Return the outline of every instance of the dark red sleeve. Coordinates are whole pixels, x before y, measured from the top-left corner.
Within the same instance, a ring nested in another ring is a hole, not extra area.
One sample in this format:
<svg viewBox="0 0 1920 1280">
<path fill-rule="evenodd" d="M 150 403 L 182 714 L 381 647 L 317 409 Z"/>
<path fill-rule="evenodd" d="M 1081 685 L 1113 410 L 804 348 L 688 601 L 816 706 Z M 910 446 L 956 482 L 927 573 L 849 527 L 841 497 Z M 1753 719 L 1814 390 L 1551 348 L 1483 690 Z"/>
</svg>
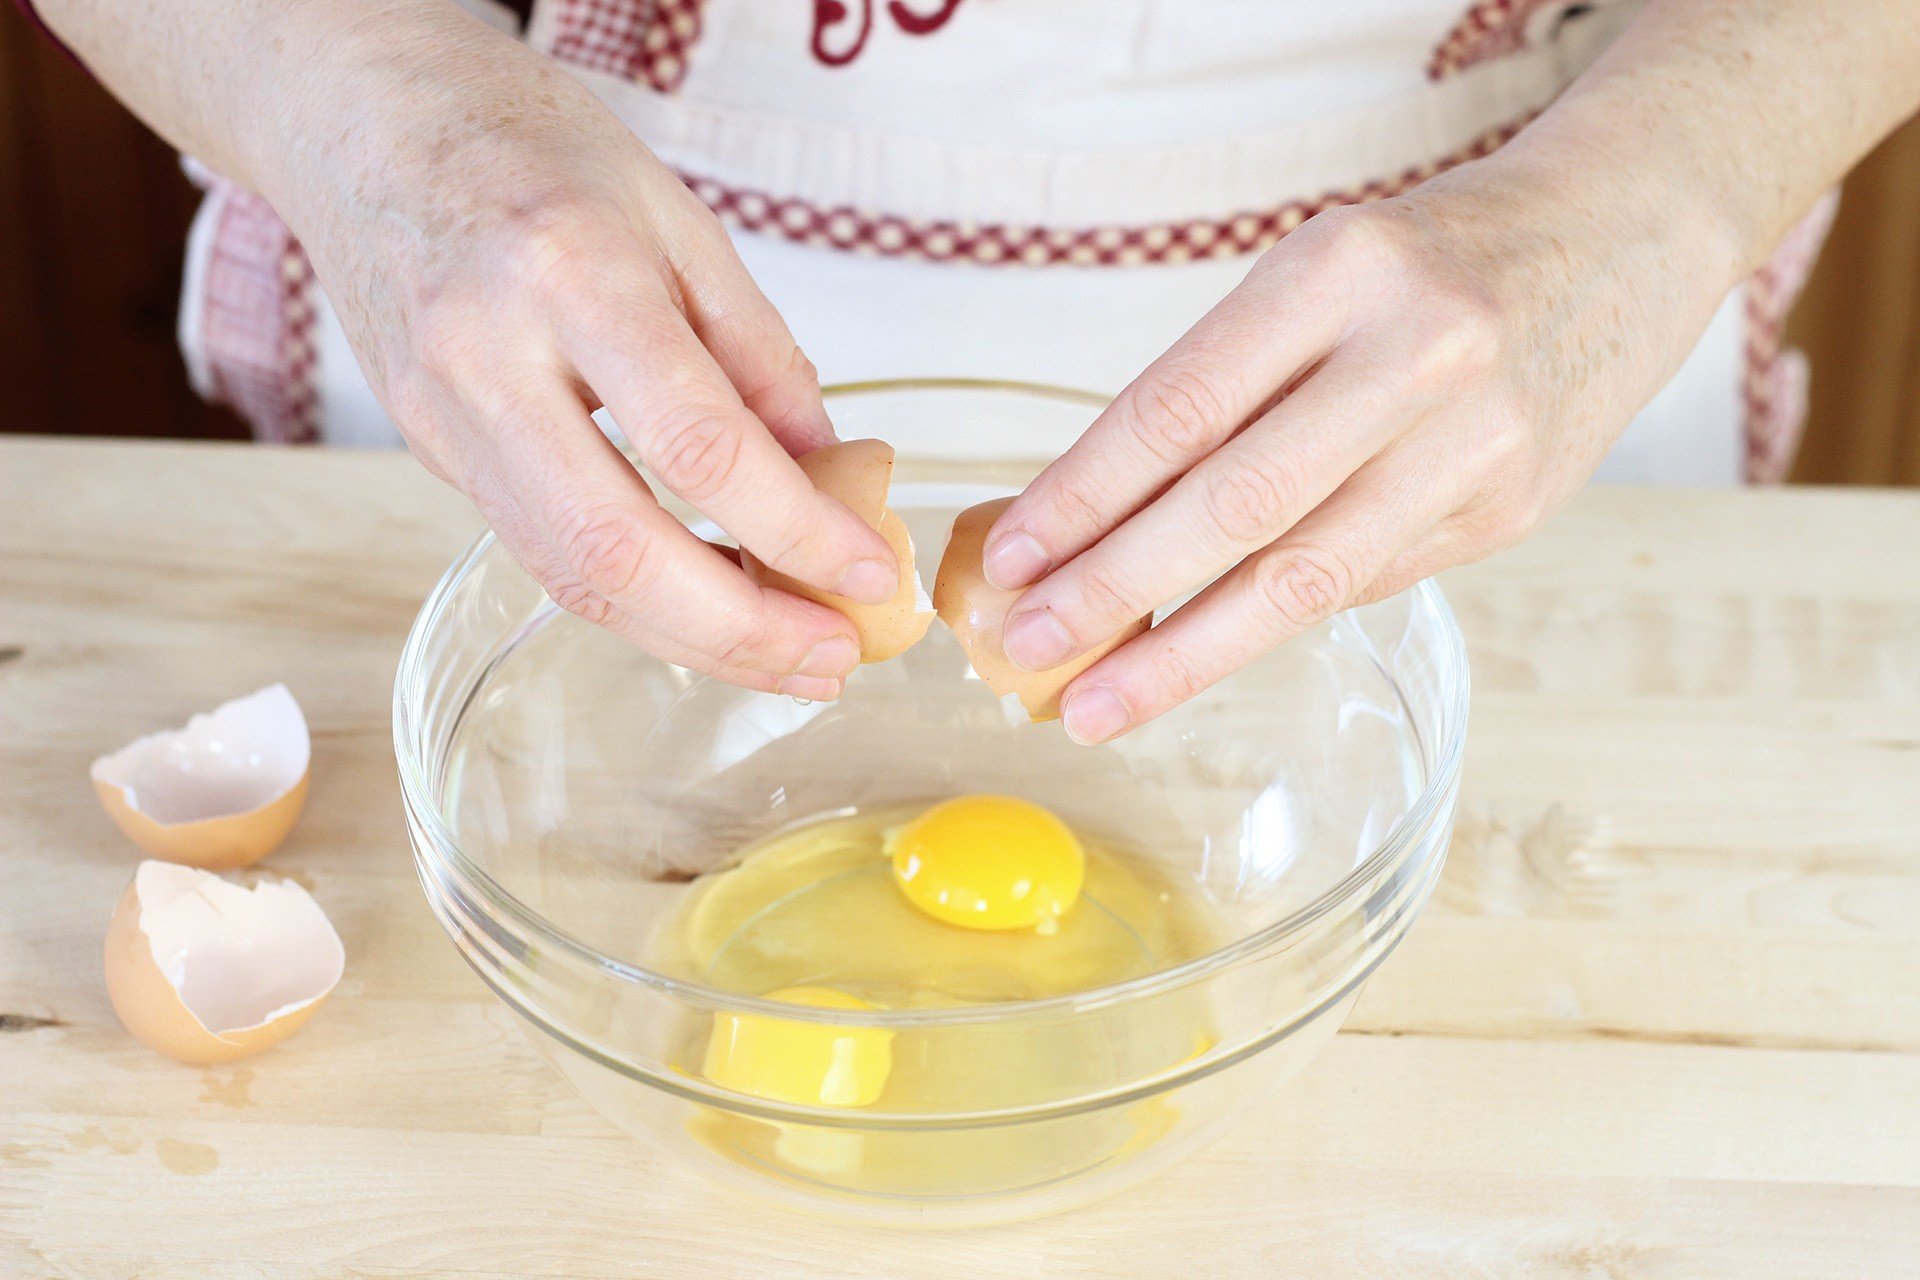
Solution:
<svg viewBox="0 0 1920 1280">
<path fill-rule="evenodd" d="M 30 25 L 36 28 L 42 35 L 78 66 L 85 66 L 68 46 L 50 29 L 35 9 L 33 0 L 15 0 L 15 4 Z"/>
</svg>

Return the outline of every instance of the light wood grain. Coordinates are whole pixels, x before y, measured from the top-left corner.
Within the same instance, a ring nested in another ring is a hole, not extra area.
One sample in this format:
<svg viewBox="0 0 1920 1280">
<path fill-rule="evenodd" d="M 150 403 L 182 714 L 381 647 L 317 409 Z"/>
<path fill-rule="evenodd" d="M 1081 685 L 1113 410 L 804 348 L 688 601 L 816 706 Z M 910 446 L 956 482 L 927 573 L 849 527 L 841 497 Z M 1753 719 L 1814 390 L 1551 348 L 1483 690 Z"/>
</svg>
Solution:
<svg viewBox="0 0 1920 1280">
<path fill-rule="evenodd" d="M 1319 1063 L 1223 1144 L 1115 1201 L 1051 1220 L 960 1234 L 904 1234 L 821 1225 L 705 1185 L 613 1130 L 574 1096 L 447 946 L 413 882 L 392 768 L 387 712 L 393 661 L 420 597 L 475 524 L 463 505 L 402 457 L 30 442 L 0 443 L 0 1088 L 0 1277 L 319 1277 L 1212 1276 L 1738 1277 L 1911 1275 L 1920 1256 L 1920 573 L 1920 496 L 1827 493 L 1590 492 L 1528 545 L 1447 579 L 1475 660 L 1474 720 L 1456 842 L 1435 901 Z M 328 1008 L 288 1046 L 230 1068 L 180 1068 L 135 1046 L 113 1022 L 97 973 L 101 931 L 136 857 L 95 806 L 83 776 L 94 754 L 275 678 L 292 685 L 315 727 L 314 794 L 276 869 L 309 883 L 348 942 L 348 975 Z"/>
</svg>

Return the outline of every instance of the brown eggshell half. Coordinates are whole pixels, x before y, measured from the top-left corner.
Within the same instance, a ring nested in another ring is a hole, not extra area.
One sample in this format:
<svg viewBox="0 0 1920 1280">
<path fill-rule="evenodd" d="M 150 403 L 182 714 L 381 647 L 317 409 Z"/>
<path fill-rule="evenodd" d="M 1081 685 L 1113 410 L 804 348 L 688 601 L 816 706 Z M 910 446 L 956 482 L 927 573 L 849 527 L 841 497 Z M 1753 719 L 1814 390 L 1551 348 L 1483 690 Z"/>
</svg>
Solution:
<svg viewBox="0 0 1920 1280">
<path fill-rule="evenodd" d="M 818 490 L 839 500 L 870 526 L 878 528 L 884 511 L 895 462 L 895 452 L 892 446 L 880 439 L 863 439 L 829 444 L 803 455 L 796 461 Z"/>
<path fill-rule="evenodd" d="M 1023 592 L 998 589 L 987 582 L 983 567 L 983 545 L 994 523 L 1014 500 L 1009 497 L 976 505 L 960 513 L 937 573 L 932 599 L 938 615 L 953 630 L 975 671 L 996 695 L 1016 694 L 1033 722 L 1059 719 L 1062 692 L 1072 680 L 1114 649 L 1148 630 L 1151 618 L 1142 618 L 1070 662 L 1043 672 L 1031 672 L 1013 663 L 1004 652 L 1004 629 L 1007 613 Z"/>
<path fill-rule="evenodd" d="M 884 510 L 877 528 L 893 550 L 900 566 L 900 583 L 893 598 L 882 604 L 868 605 L 819 590 L 769 569 L 749 553 L 742 552 L 742 563 L 749 577 L 762 585 L 774 587 L 833 608 L 848 617 L 859 639 L 861 663 L 883 662 L 903 652 L 925 636 L 935 617 L 933 609 L 925 604 L 914 568 L 914 551 L 903 520 L 891 510 Z"/>
<path fill-rule="evenodd" d="M 741 563 L 751 580 L 820 603 L 848 617 L 860 641 L 862 663 L 882 662 L 905 651 L 925 636 L 935 616 L 916 575 L 914 549 L 903 520 L 884 505 L 895 457 L 892 447 L 881 440 L 856 440 L 829 445 L 802 456 L 798 462 L 820 491 L 840 501 L 875 528 L 894 551 L 901 573 L 895 595 L 883 604 L 867 605 L 815 588 L 773 570 L 743 549 Z"/>
<path fill-rule="evenodd" d="M 200 870 L 157 861 L 143 862 L 112 915 L 104 945 L 104 969 L 109 999 L 120 1021 L 137 1040 L 162 1055 L 188 1064 L 207 1065 L 233 1061 L 262 1051 L 288 1038 L 308 1021 L 338 981 L 345 957 L 336 933 L 303 888 L 286 881 L 243 889 Z M 225 998 L 211 1002 L 217 1031 L 187 1006 L 187 997 L 163 969 L 157 946 L 193 990 L 210 987 Z M 254 994 L 253 1016 L 232 1016 Z M 264 905 L 248 899 L 263 892 L 282 897 Z M 222 977 L 244 988 L 239 994 L 220 990 Z M 146 931 L 151 927 L 162 936 L 158 941 Z"/>
<path fill-rule="evenodd" d="M 310 740 L 303 714 L 286 687 L 276 684 L 191 718 L 183 728 L 148 735 L 94 761 L 90 773 L 97 796 L 114 823 L 143 851 L 166 860 L 210 870 L 230 870 L 252 865 L 283 843 L 302 809 L 308 786 Z"/>
<path fill-rule="evenodd" d="M 94 786 L 104 808 L 126 835 L 145 852 L 165 860 L 212 871 L 241 869 L 259 862 L 285 840 L 302 809 L 309 784 L 304 773 L 292 789 L 261 808 L 246 813 L 194 822 L 162 824 L 133 808 L 124 789 L 95 778 Z"/>
</svg>

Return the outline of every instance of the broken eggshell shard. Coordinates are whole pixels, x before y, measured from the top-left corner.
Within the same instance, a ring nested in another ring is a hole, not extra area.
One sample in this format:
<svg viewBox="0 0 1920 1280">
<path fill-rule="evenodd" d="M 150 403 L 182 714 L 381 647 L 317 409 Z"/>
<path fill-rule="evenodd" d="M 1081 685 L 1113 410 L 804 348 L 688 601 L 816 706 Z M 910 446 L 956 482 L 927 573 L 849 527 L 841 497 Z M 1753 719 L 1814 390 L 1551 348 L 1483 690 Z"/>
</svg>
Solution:
<svg viewBox="0 0 1920 1280">
<path fill-rule="evenodd" d="M 104 968 L 109 998 L 120 1021 L 136 1039 L 160 1054 L 193 1065 L 225 1063 L 255 1054 L 291 1036 L 310 1018 L 341 977 L 345 950 L 325 914 L 303 888 L 289 881 L 266 881 L 244 888 L 203 870 L 146 859 L 116 908 L 105 939 Z"/>
<path fill-rule="evenodd" d="M 932 605 L 915 571 L 915 551 L 903 520 L 885 505 L 894 461 L 893 448 L 882 441 L 868 439 L 831 444 L 799 457 L 798 463 L 817 489 L 844 504 L 885 538 L 895 555 L 900 571 L 899 583 L 892 598 L 878 605 L 863 604 L 810 586 L 769 568 L 749 552 L 741 551 L 741 562 L 750 579 L 830 607 L 850 619 L 859 640 L 861 663 L 882 662 L 905 651 L 925 636 L 934 618 Z"/>
<path fill-rule="evenodd" d="M 301 809 L 306 793 L 311 749 L 308 728 L 299 705 L 284 685 L 276 684 L 192 717 L 184 727 L 150 734 L 92 762 L 91 777 L 103 806 L 123 832 L 144 851 L 170 861 L 211 870 L 237 869 L 259 861 L 285 840 Z"/>
<path fill-rule="evenodd" d="M 817 489 L 841 502 L 871 527 L 879 528 L 884 513 L 895 461 L 895 452 L 892 446 L 880 439 L 859 439 L 826 445 L 802 455 L 797 461 L 800 468 Z"/>
<path fill-rule="evenodd" d="M 1008 496 L 971 507 L 959 514 L 936 576 L 933 599 L 938 614 L 957 637 L 974 670 L 997 696 L 1016 695 L 1032 722 L 1059 719 L 1062 693 L 1074 678 L 1121 645 L 1146 632 L 1152 620 L 1145 616 L 1073 660 L 1042 672 L 1029 671 L 1010 661 L 1004 650 L 1004 630 L 1007 614 L 1022 592 L 994 587 L 986 579 L 983 566 L 984 542 L 994 523 L 1014 499 Z"/>
</svg>

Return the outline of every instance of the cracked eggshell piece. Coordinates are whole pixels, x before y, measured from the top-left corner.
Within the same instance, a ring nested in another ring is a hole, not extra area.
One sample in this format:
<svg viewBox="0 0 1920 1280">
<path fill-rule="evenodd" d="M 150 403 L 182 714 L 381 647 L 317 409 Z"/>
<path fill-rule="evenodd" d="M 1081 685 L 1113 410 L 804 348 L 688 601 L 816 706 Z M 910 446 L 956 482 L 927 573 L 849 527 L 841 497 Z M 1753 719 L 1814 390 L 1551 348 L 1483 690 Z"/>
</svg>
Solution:
<svg viewBox="0 0 1920 1280">
<path fill-rule="evenodd" d="M 339 981 L 345 963 L 342 942 L 322 911 L 305 889 L 290 881 L 265 881 L 249 888 L 236 885 L 207 871 L 146 859 L 115 910 L 105 939 L 104 966 L 109 998 L 120 1021 L 136 1039 L 162 1055 L 194 1065 L 222 1064 L 255 1054 L 293 1035 L 311 1016 Z"/>
<path fill-rule="evenodd" d="M 997 589 L 986 580 L 983 565 L 984 542 L 994 523 L 1013 501 L 1010 496 L 970 507 L 959 515 L 936 575 L 933 600 L 939 615 L 957 637 L 974 670 L 996 696 L 1016 695 L 1032 722 L 1059 719 L 1062 693 L 1071 681 L 1117 647 L 1144 633 L 1150 627 L 1151 617 L 1140 618 L 1119 633 L 1063 665 L 1039 673 L 1014 665 L 1004 651 L 1004 628 L 1007 614 L 1022 592 Z"/>
<path fill-rule="evenodd" d="M 860 643 L 862 664 L 884 661 L 905 651 L 924 637 L 936 615 L 915 568 L 915 551 L 903 520 L 885 504 L 894 463 L 894 450 L 882 440 L 868 439 L 831 444 L 801 456 L 797 463 L 819 490 L 843 503 L 884 537 L 895 554 L 900 570 L 899 586 L 891 599 L 879 605 L 862 604 L 809 586 L 772 570 L 744 549 L 740 556 L 750 580 L 820 603 L 845 615 L 852 623 Z"/>
<path fill-rule="evenodd" d="M 880 439 L 861 439 L 830 444 L 798 457 L 798 465 L 817 489 L 839 500 L 870 526 L 878 528 L 884 513 L 895 462 L 895 452 L 892 446 Z"/>
<path fill-rule="evenodd" d="M 311 750 L 309 732 L 299 705 L 284 685 L 277 684 L 192 717 L 184 727 L 145 736 L 93 762 L 90 772 L 99 800 L 122 831 L 145 852 L 170 861 L 213 871 L 251 866 L 276 848 L 290 831 L 305 801 Z"/>
</svg>

